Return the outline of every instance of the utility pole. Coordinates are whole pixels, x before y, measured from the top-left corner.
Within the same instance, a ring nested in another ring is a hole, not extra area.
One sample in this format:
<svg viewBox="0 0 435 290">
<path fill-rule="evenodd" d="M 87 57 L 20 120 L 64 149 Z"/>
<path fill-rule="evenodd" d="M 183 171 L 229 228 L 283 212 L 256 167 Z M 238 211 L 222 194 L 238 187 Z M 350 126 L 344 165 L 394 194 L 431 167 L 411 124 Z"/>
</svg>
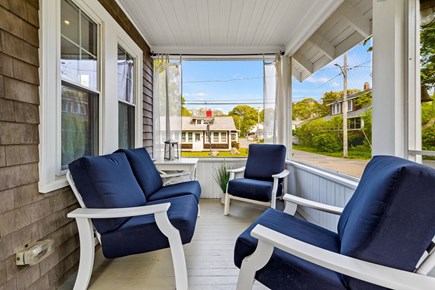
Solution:
<svg viewBox="0 0 435 290">
<path fill-rule="evenodd" d="M 348 112 L 347 91 L 347 70 L 348 72 L 347 65 L 347 54 L 346 52 L 343 56 L 343 67 L 337 64 L 334 65 L 337 66 L 341 69 L 343 76 L 343 99 L 342 106 L 343 126 L 343 157 L 348 157 L 348 137 L 347 120 Z"/>
</svg>

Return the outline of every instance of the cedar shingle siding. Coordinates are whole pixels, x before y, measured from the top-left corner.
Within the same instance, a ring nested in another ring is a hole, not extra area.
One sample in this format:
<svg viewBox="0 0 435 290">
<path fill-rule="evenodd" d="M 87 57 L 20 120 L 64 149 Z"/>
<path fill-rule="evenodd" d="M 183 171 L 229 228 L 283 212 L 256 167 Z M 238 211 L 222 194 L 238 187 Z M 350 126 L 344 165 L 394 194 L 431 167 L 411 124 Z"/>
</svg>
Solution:
<svg viewBox="0 0 435 290">
<path fill-rule="evenodd" d="M 38 51 L 39 47 L 38 31 L 39 27 L 39 0 L 0 0 L 0 179 L 0 290 L 27 289 L 56 289 L 72 274 L 77 270 L 79 255 L 79 243 L 75 222 L 67 218 L 66 214 L 77 207 L 77 202 L 69 187 L 44 194 L 38 193 L 39 131 L 39 77 L 38 73 L 39 61 Z M 144 135 L 144 145 L 152 149 L 152 64 L 148 46 L 118 6 L 114 0 L 100 0 L 101 3 L 139 45 L 144 52 Z M 31 242 L 52 237 L 55 242 L 55 252 L 37 265 L 21 267 L 15 266 L 15 253 L 21 247 Z"/>
</svg>

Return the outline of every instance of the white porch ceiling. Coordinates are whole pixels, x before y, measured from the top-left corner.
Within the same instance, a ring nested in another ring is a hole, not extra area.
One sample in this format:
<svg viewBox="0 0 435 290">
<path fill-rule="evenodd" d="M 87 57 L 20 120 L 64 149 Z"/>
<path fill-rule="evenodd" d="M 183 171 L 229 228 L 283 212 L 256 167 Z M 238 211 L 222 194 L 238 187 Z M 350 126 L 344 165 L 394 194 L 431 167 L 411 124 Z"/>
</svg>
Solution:
<svg viewBox="0 0 435 290">
<path fill-rule="evenodd" d="M 149 44 L 152 52 L 159 53 L 190 54 L 233 54 L 272 53 L 282 51 L 294 57 L 293 68 L 293 75 L 301 81 L 364 39 L 371 35 L 372 1 L 368 0 L 116 0 L 130 18 Z"/>
</svg>

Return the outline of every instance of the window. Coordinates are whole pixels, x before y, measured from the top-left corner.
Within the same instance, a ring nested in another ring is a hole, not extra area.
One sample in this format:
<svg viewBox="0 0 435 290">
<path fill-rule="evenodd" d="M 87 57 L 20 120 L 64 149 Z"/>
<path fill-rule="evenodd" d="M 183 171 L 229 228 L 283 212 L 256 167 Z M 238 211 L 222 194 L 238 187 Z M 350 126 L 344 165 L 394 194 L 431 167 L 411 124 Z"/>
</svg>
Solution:
<svg viewBox="0 0 435 290">
<path fill-rule="evenodd" d="M 201 125 L 202 124 L 202 120 L 198 119 L 197 118 L 196 123 L 197 125 Z"/>
<path fill-rule="evenodd" d="M 213 132 L 213 143 L 219 143 L 219 132 Z"/>
<path fill-rule="evenodd" d="M 231 141 L 237 141 L 237 134 L 235 133 L 231 133 Z"/>
<path fill-rule="evenodd" d="M 349 100 L 347 101 L 348 107 L 348 111 L 353 111 L 353 100 Z"/>
<path fill-rule="evenodd" d="M 227 141 L 227 133 L 225 132 L 221 132 L 221 141 L 222 143 L 226 143 Z"/>
<path fill-rule="evenodd" d="M 61 169 L 66 169 L 68 164 L 79 157 L 86 155 L 94 155 L 98 154 L 98 130 L 99 126 L 98 121 L 99 97 L 98 84 L 99 74 L 97 68 L 98 55 L 97 48 L 97 24 L 94 22 L 75 5 L 67 0 L 62 0 L 61 5 L 61 67 L 60 71 L 61 77 L 61 100 L 62 104 L 61 123 Z M 88 109 L 84 111 L 80 110 L 81 105 Z"/>
<path fill-rule="evenodd" d="M 200 133 L 195 133 L 195 140 L 196 142 L 201 141 L 201 137 Z"/>
<path fill-rule="evenodd" d="M 348 121 L 348 129 L 351 130 L 357 130 L 362 128 L 362 122 L 361 118 L 357 117 L 358 118 L 349 118 Z"/>
<path fill-rule="evenodd" d="M 134 59 L 122 47 L 118 45 L 118 98 L 119 102 L 118 113 L 118 134 L 119 148 L 132 148 L 135 144 L 135 115 L 134 92 Z"/>
<path fill-rule="evenodd" d="M 192 132 L 188 132 L 188 138 L 187 142 L 190 143 L 194 142 L 193 141 L 193 133 Z"/>
<path fill-rule="evenodd" d="M 84 155 L 108 154 L 119 148 L 119 140 L 123 136 L 118 136 L 118 126 L 125 126 L 126 130 L 119 130 L 120 135 L 124 133 L 128 136 L 124 140 L 129 139 L 126 146 L 141 145 L 138 141 L 142 135 L 142 82 L 136 80 L 141 80 L 143 52 L 103 7 L 98 0 L 63 0 L 54 2 L 44 1 L 40 11 L 41 17 L 40 38 L 41 43 L 40 52 L 41 56 L 40 77 L 41 100 L 39 191 L 44 193 L 66 186 L 65 170 L 70 162 Z M 132 66 L 125 73 L 126 85 L 124 94 L 118 96 L 118 72 L 113 61 L 118 59 L 118 44 L 125 52 L 125 64 L 129 61 Z M 121 96 L 125 103 L 120 106 Z M 131 106 L 134 106 L 133 113 L 129 112 Z"/>
<path fill-rule="evenodd" d="M 332 115 L 339 114 L 341 113 L 341 103 L 338 103 L 334 104 L 330 107 L 332 107 Z"/>
</svg>

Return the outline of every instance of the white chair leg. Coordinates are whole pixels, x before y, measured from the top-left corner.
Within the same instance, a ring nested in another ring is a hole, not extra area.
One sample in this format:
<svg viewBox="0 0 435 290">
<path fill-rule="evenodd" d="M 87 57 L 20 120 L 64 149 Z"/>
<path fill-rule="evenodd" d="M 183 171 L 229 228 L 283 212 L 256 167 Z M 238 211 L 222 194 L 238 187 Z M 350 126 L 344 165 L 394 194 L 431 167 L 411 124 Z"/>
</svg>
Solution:
<svg viewBox="0 0 435 290">
<path fill-rule="evenodd" d="M 178 230 L 171 224 L 169 220 L 166 212 L 160 212 L 155 214 L 156 223 L 158 227 L 164 235 L 168 238 L 173 262 L 176 284 L 176 290 L 188 290 L 188 284 L 186 264 L 185 257 L 180 234 Z"/>
<path fill-rule="evenodd" d="M 224 210 L 224 214 L 225 216 L 229 214 L 230 198 L 228 193 L 225 193 L 225 199 Z"/>
<path fill-rule="evenodd" d="M 197 216 L 200 217 L 200 206 L 198 202 L 198 212 Z"/>
<path fill-rule="evenodd" d="M 266 265 L 270 258 L 273 252 L 274 247 L 272 245 L 268 244 L 261 240 L 259 240 L 257 247 L 254 253 L 244 259 L 241 266 L 239 275 L 237 283 L 237 290 L 246 290 L 251 289 L 255 279 L 255 273 Z"/>
<path fill-rule="evenodd" d="M 92 273 L 94 260 L 95 250 L 93 229 L 92 224 L 90 219 L 84 218 L 76 218 L 76 222 L 78 227 L 80 243 L 80 254 L 79 267 L 77 276 L 73 290 L 86 290 L 88 286 Z"/>
<path fill-rule="evenodd" d="M 285 204 L 284 212 L 290 215 L 294 216 L 296 212 L 297 208 L 297 204 L 290 202 L 286 201 Z"/>
</svg>

